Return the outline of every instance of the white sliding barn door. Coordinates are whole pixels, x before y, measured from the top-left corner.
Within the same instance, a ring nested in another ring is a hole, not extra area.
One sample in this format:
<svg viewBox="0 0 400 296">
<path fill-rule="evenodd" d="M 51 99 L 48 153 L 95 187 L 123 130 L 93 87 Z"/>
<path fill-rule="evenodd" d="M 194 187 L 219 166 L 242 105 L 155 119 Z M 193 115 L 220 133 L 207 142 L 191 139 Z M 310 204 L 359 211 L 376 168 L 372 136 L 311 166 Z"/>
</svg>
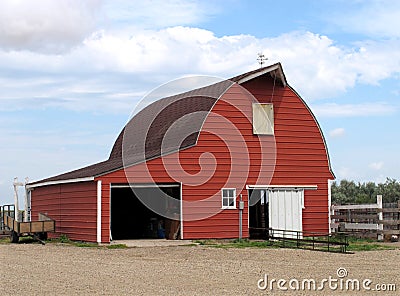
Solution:
<svg viewBox="0 0 400 296">
<path fill-rule="evenodd" d="M 273 229 L 285 230 L 302 231 L 302 211 L 304 204 L 304 190 L 291 190 L 284 189 L 280 190 L 269 190 L 269 227 Z M 284 237 L 296 237 L 296 233 L 287 232 Z M 274 232 L 274 235 L 282 237 L 283 232 Z"/>
</svg>

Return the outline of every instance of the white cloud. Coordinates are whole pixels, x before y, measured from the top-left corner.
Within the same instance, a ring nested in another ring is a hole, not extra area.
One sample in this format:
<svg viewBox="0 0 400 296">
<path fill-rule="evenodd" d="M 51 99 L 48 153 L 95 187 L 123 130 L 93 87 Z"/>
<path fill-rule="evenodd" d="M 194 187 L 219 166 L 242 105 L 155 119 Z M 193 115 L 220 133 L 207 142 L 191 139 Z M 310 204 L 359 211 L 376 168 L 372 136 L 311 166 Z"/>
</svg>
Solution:
<svg viewBox="0 0 400 296">
<path fill-rule="evenodd" d="M 80 44 L 88 34 L 92 32 L 95 27 L 96 21 L 96 14 L 101 5 L 101 0 L 74 1 L 66 0 L 43 0 L 39 1 L 9 0 L 2 0 L 0 3 L 0 47 L 7 50 L 28 50 L 42 52 L 59 53 L 69 49 L 73 46 Z"/>
<path fill-rule="evenodd" d="M 95 110 L 108 104 L 111 111 L 116 104 L 115 95 L 121 98 L 133 93 L 142 93 L 162 83 L 186 74 L 201 74 L 227 78 L 257 68 L 256 53 L 262 51 L 269 59 L 269 63 L 282 62 L 289 82 L 307 101 L 328 98 L 344 92 L 358 83 L 376 84 L 389 77 L 395 77 L 400 71 L 400 57 L 400 52 L 392 49 L 400 47 L 400 40 L 392 40 L 372 43 L 368 42 L 347 48 L 340 47 L 327 37 L 307 32 L 293 32 L 273 38 L 259 38 L 249 35 L 237 35 L 217 37 L 211 31 L 188 27 L 172 27 L 159 30 L 137 30 L 132 33 L 129 29 L 118 31 L 99 30 L 92 34 L 83 41 L 81 46 L 75 47 L 65 54 L 53 55 L 24 51 L 0 51 L 0 61 L 3 71 L 0 75 L 0 86 L 2 90 L 0 97 L 0 108 L 7 109 L 11 99 L 28 100 L 27 104 L 32 104 L 32 100 L 39 99 L 38 104 L 54 101 L 57 106 L 70 106 L 71 99 L 75 106 L 79 104 Z M 351 116 L 392 114 L 397 108 L 384 103 L 359 105 L 315 105 L 314 109 L 319 116 Z M 95 97 L 99 100 L 103 100 L 104 104 L 94 104 L 91 100 Z"/>
<path fill-rule="evenodd" d="M 264 53 L 268 56 L 270 61 L 282 61 L 289 83 L 306 98 L 312 100 L 334 97 L 359 83 L 376 85 L 382 80 L 400 74 L 400 52 L 392 49 L 400 47 L 400 40 L 365 41 L 346 47 L 338 45 L 332 40 L 327 37 L 309 32 L 292 32 L 273 39 L 260 39 L 260 46 L 264 47 Z"/>
<path fill-rule="evenodd" d="M 345 129 L 343 128 L 338 128 L 331 130 L 329 133 L 330 137 L 335 138 L 341 137 L 344 136 L 345 132 Z"/>
<path fill-rule="evenodd" d="M 338 104 L 334 103 L 322 104 L 313 104 L 312 107 L 313 112 L 319 117 L 344 117 L 367 116 L 379 116 L 388 115 L 392 114 L 397 111 L 397 107 L 395 106 L 380 102 L 374 103 L 348 104 Z"/>
<path fill-rule="evenodd" d="M 82 45 L 82 41 L 92 33 L 98 30 L 101 26 L 110 30 L 128 30 L 131 36 L 145 29 L 159 29 L 179 25 L 191 25 L 203 22 L 222 9 L 222 5 L 209 1 L 185 0 L 163 0 L 143 1 L 121 0 L 87 0 L 83 1 L 67 0 L 42 0 L 38 1 L 20 0 L 1 0 L 0 5 L 0 47 L 6 50 L 27 51 L 58 54 L 68 51 L 73 47 Z"/>
<path fill-rule="evenodd" d="M 217 37 L 210 31 L 196 28 L 182 27 L 172 27 L 156 31 L 150 30 L 138 32 L 131 36 L 128 31 L 117 34 L 105 31 L 98 32 L 85 40 L 84 47 L 76 50 L 71 57 L 74 64 L 79 62 L 78 68 L 81 64 L 103 70 L 131 72 L 155 72 L 161 74 L 168 74 L 170 78 L 180 74 L 187 74 L 188 69 L 194 74 L 209 74 L 228 77 L 256 68 L 256 52 L 263 51 L 269 59 L 269 63 L 282 62 L 289 82 L 303 96 L 309 100 L 313 100 L 333 97 L 344 92 L 358 83 L 377 84 L 382 80 L 400 73 L 400 63 L 393 61 L 400 61 L 400 51 L 392 51 L 400 46 L 400 40 L 383 41 L 379 43 L 375 42 L 366 42 L 350 48 L 343 48 L 338 46 L 328 37 L 308 32 L 294 32 L 274 38 L 267 38 L 259 39 L 250 35 L 238 35 Z"/>
<path fill-rule="evenodd" d="M 374 162 L 370 164 L 369 163 L 369 168 L 373 169 L 374 170 L 381 170 L 383 168 L 384 164 L 381 160 L 380 162 Z"/>
<path fill-rule="evenodd" d="M 366 41 L 357 43 L 357 50 L 347 55 L 346 61 L 348 64 L 348 70 L 356 73 L 357 77 L 356 82 L 364 83 L 374 85 L 379 84 L 379 81 L 390 77 L 398 78 L 400 71 L 400 51 L 394 50 L 392 49 L 400 47 L 400 39 L 388 39 L 390 40 L 378 41 Z"/>
<path fill-rule="evenodd" d="M 343 31 L 347 32 L 360 33 L 371 36 L 386 37 L 400 37 L 400 31 L 398 30 L 400 23 L 400 2 L 396 0 L 380 0 L 358 1 L 353 1 L 355 5 L 351 8 L 351 1 L 346 0 L 342 10 L 337 13 L 333 13 L 328 19 L 333 23 L 339 26 Z M 347 4 L 350 4 L 349 8 Z"/>
<path fill-rule="evenodd" d="M 347 60 L 348 54 L 348 50 L 338 47 L 332 40 L 327 37 L 309 32 L 292 32 L 270 40 L 263 40 L 261 46 L 265 47 L 264 52 L 271 61 L 279 61 L 283 62 L 289 83 L 299 91 L 301 95 L 308 99 L 314 100 L 333 96 L 344 91 L 348 88 L 354 86 L 357 79 L 357 72 L 350 69 Z"/>
</svg>

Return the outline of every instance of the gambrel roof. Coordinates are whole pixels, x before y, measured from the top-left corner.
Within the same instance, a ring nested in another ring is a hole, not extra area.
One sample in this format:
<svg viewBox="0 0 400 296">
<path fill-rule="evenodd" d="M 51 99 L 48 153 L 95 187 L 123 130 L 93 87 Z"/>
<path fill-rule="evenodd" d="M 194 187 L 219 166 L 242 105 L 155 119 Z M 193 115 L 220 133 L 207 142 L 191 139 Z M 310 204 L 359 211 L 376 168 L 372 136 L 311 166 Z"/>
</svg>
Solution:
<svg viewBox="0 0 400 296">
<path fill-rule="evenodd" d="M 36 187 L 53 183 L 67 183 L 72 180 L 88 180 L 123 168 L 128 165 L 132 165 L 184 149 L 196 145 L 200 130 L 208 114 L 218 100 L 234 83 L 241 84 L 263 75 L 270 75 L 278 80 L 283 86 L 287 85 L 281 64 L 277 63 L 273 65 L 254 70 L 211 85 L 161 99 L 147 106 L 133 117 L 125 126 L 117 138 L 108 159 L 104 161 L 79 169 L 35 182 L 30 183 L 29 186 Z M 181 137 L 183 132 L 188 134 L 182 143 L 175 141 Z M 166 133 L 168 133 L 168 141 L 164 141 Z"/>
</svg>

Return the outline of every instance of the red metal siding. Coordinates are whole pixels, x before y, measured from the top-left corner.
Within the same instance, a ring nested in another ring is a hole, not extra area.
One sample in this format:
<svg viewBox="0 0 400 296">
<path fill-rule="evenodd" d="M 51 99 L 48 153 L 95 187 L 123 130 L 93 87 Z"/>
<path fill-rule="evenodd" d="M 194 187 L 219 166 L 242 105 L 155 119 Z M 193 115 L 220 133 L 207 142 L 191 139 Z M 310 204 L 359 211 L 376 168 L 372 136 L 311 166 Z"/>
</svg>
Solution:
<svg viewBox="0 0 400 296">
<path fill-rule="evenodd" d="M 183 182 L 182 192 L 185 205 L 183 209 L 184 221 L 184 239 L 207 238 L 238 238 L 238 210 L 221 210 L 221 188 L 236 188 L 238 197 L 242 193 L 245 204 L 243 227 L 243 236 L 248 237 L 247 191 L 244 185 L 295 185 L 318 185 L 318 190 L 305 192 L 305 209 L 303 213 L 303 227 L 305 231 L 328 231 L 328 203 L 327 180 L 333 178 L 329 169 L 326 151 L 322 136 L 316 122 L 302 100 L 288 87 L 276 86 L 272 97 L 272 80 L 262 77 L 243 84 L 261 102 L 274 104 L 276 153 L 276 164 L 271 183 L 268 179 L 268 174 L 272 174 L 274 167 L 272 163 L 261 163 L 262 159 L 271 159 L 274 155 L 274 146 L 269 136 L 253 136 L 251 117 L 251 101 L 245 91 L 239 85 L 233 85 L 214 106 L 203 127 L 196 146 L 185 150 L 137 165 L 105 175 L 99 178 L 105 184 L 130 182 L 138 183 L 157 182 Z M 102 238 L 105 242 L 109 240 L 109 203 L 110 188 L 103 188 L 103 209 Z M 204 201 L 198 205 L 194 201 Z M 202 215 L 204 219 L 196 220 Z M 246 159 L 250 154 L 250 160 Z"/>
<path fill-rule="evenodd" d="M 327 232 L 329 228 L 328 221 L 328 195 L 327 180 L 333 178 L 329 168 L 327 153 L 321 132 L 314 118 L 302 100 L 288 87 L 275 87 L 273 98 L 271 79 L 259 78 L 243 85 L 248 90 L 262 103 L 274 103 L 274 124 L 276 147 L 276 162 L 273 177 L 270 182 L 257 179 L 262 170 L 274 169 L 270 166 L 261 166 L 261 157 L 270 157 L 269 152 L 260 153 L 259 145 L 272 148 L 269 142 L 264 140 L 266 136 L 253 136 L 251 122 L 232 106 L 238 107 L 251 120 L 251 102 L 243 98 L 243 93 L 237 86 L 232 87 L 215 106 L 211 112 L 219 114 L 235 124 L 239 128 L 248 149 L 251 154 L 251 161 L 246 183 L 248 185 L 311 185 L 317 185 L 319 190 L 313 191 L 305 190 L 305 208 L 303 212 L 303 231 L 310 231 Z M 238 210 L 224 210 L 223 212 L 211 218 L 200 221 L 185 222 L 185 238 L 226 237 L 238 237 Z M 203 151 L 219 151 L 213 155 L 218 159 L 218 164 L 224 164 L 241 155 L 222 155 L 218 152 L 224 147 L 223 141 L 212 141 L 207 133 L 202 132 L 197 145 L 193 150 L 202 147 Z M 206 185 L 218 191 L 223 187 L 231 187 L 243 189 L 243 183 L 238 179 L 232 179 L 229 185 L 224 184 L 229 171 L 222 168 L 214 174 L 213 181 Z M 213 121 L 213 115 L 209 115 L 202 131 L 216 126 Z M 247 189 L 237 193 L 242 193 L 245 205 L 244 217 L 247 217 Z M 229 133 L 221 125 L 221 137 L 226 138 Z M 235 147 L 229 146 L 230 151 L 235 153 Z M 243 226 L 247 230 L 247 219 Z M 190 199 L 197 195 L 190 194 Z M 249 234 L 244 230 L 244 237 Z M 242 177 L 246 178 L 245 171 Z"/>
<path fill-rule="evenodd" d="M 77 183 L 62 184 L 38 187 L 33 190 L 31 194 L 32 214 L 32 220 L 37 219 L 39 212 L 46 213 L 52 218 L 56 220 L 56 233 L 49 236 L 52 237 L 57 237 L 61 235 L 65 235 L 72 240 L 79 240 L 92 242 L 96 242 L 97 212 L 97 189 L 95 182 L 81 182 Z"/>
<path fill-rule="evenodd" d="M 249 90 L 260 102 L 271 102 L 274 104 L 275 122 L 275 137 L 277 145 L 277 159 L 274 176 L 270 184 L 279 185 L 307 184 L 318 186 L 318 190 L 314 191 L 310 190 L 305 190 L 305 208 L 303 211 L 303 231 L 328 232 L 329 228 L 328 193 L 328 186 L 327 181 L 334 178 L 329 167 L 327 151 L 323 139 L 321 132 L 315 119 L 301 98 L 288 87 L 283 88 L 281 87 L 275 88 L 273 98 L 271 95 L 271 80 L 267 81 L 266 78 L 261 78 L 245 83 L 243 86 Z"/>
</svg>

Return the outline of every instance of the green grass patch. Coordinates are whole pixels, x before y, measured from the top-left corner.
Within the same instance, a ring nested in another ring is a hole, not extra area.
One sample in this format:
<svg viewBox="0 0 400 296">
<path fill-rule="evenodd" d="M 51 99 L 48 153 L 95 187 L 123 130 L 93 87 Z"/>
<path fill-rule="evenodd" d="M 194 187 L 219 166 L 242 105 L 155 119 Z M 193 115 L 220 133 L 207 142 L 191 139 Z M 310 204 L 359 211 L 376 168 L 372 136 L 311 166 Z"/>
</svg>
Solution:
<svg viewBox="0 0 400 296">
<path fill-rule="evenodd" d="M 22 236 L 24 237 L 19 237 L 19 242 L 17 243 L 22 244 L 38 243 L 40 242 L 33 237 L 31 236 Z M 5 237 L 0 240 L 0 243 L 4 243 L 4 244 L 8 243 L 12 243 L 11 242 L 9 237 Z"/>
<path fill-rule="evenodd" d="M 360 251 L 368 251 L 385 250 L 389 250 L 396 249 L 393 247 L 379 244 L 369 243 L 365 243 L 363 244 L 350 244 L 347 248 L 347 250 L 351 252 Z"/>
<path fill-rule="evenodd" d="M 20 237 L 19 239 L 19 243 L 26 244 L 39 242 L 32 237 L 30 236 L 23 236 L 25 237 Z"/>
<path fill-rule="evenodd" d="M 349 236 L 348 239 L 349 245 L 346 250 L 350 252 L 365 251 L 388 250 L 397 249 L 394 247 L 379 243 L 375 240 L 370 238 L 363 238 L 353 237 Z"/>
<path fill-rule="evenodd" d="M 357 243 L 355 244 L 364 243 L 372 243 L 376 242 L 376 240 L 369 238 L 361 238 L 349 236 L 348 238 L 348 242 L 351 243 Z"/>
<path fill-rule="evenodd" d="M 192 247 L 197 246 L 200 244 L 193 242 L 195 243 L 187 244 L 179 245 L 179 247 Z"/>
<path fill-rule="evenodd" d="M 5 244 L 10 243 L 10 238 L 8 237 L 2 237 L 4 238 L 0 238 L 0 244 Z"/>
<path fill-rule="evenodd" d="M 44 241 L 47 243 L 59 244 L 63 244 L 77 247 L 82 248 L 97 248 L 118 249 L 124 249 L 129 248 L 124 244 L 99 245 L 96 243 L 78 241 L 74 241 L 70 240 L 68 236 L 64 234 L 57 238 L 52 238 Z M 20 237 L 19 239 L 19 243 L 24 244 L 34 243 L 38 243 L 39 242 L 32 237 L 30 236 L 26 236 L 24 237 Z M 5 237 L 0 238 L 0 244 L 9 244 L 10 240 L 9 236 Z"/>
<path fill-rule="evenodd" d="M 110 244 L 112 245 L 107 245 L 106 248 L 109 249 L 124 249 L 129 248 L 124 244 Z"/>
<path fill-rule="evenodd" d="M 195 241 L 195 243 L 202 246 L 206 246 L 218 248 L 289 248 L 294 249 L 298 248 L 303 249 L 312 249 L 312 244 L 305 239 L 305 241 L 300 241 L 299 244 L 295 241 L 264 241 L 243 239 L 241 240 L 237 239 L 235 240 L 199 240 Z M 349 237 L 348 241 L 350 245 L 346 248 L 348 252 L 364 251 L 387 250 L 396 249 L 390 246 L 378 243 L 371 239 L 364 239 Z M 328 247 L 323 244 L 319 244 L 315 243 L 315 249 L 321 251 L 328 251 Z M 340 252 L 340 246 L 330 245 L 330 251 L 336 252 Z M 326 240 L 320 238 L 322 242 Z M 334 241 L 331 237 L 330 242 Z"/>
<path fill-rule="evenodd" d="M 71 242 L 67 235 L 63 234 L 58 238 L 58 239 L 60 243 L 69 243 Z"/>
<path fill-rule="evenodd" d="M 58 238 L 51 239 L 47 242 L 54 243 L 60 243 L 72 246 L 83 248 L 97 248 L 118 249 L 122 249 L 129 248 L 124 244 L 118 244 L 104 245 L 100 245 L 96 243 L 89 242 L 75 241 L 70 240 L 66 235 L 62 235 Z"/>
<path fill-rule="evenodd" d="M 234 240 L 198 240 L 194 242 L 198 244 L 198 245 L 207 246 L 218 248 L 270 248 L 275 246 L 269 241 L 247 240 L 249 239 L 236 239 Z"/>
<path fill-rule="evenodd" d="M 70 244 L 77 247 L 88 248 L 95 248 L 99 247 L 98 244 L 94 243 L 82 242 L 71 242 Z"/>
<path fill-rule="evenodd" d="M 360 251 L 367 251 L 386 250 L 392 250 L 397 248 L 390 246 L 374 242 L 368 242 L 364 241 L 360 240 L 362 241 L 357 241 L 349 242 L 349 247 L 348 245 L 347 250 L 351 252 Z"/>
</svg>

